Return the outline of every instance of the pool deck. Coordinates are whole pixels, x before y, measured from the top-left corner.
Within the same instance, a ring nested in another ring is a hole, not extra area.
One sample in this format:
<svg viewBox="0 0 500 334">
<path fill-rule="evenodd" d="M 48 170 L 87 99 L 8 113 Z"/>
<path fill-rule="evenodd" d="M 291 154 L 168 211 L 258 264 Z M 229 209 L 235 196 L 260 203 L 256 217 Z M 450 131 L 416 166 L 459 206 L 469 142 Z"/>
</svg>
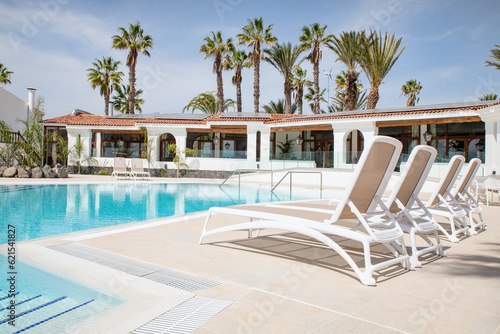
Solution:
<svg viewBox="0 0 500 334">
<path fill-rule="evenodd" d="M 196 292 L 196 296 L 234 301 L 231 305 L 197 330 L 196 334 L 231 333 L 476 333 L 500 333 L 500 207 L 496 204 L 482 207 L 488 230 L 477 235 L 464 238 L 458 243 L 451 243 L 442 237 L 447 256 L 442 259 L 432 255 L 424 259 L 422 267 L 410 272 L 396 266 L 377 272 L 377 287 L 363 286 L 353 272 L 337 254 L 309 240 L 292 235 L 267 231 L 258 238 L 246 239 L 246 232 L 215 235 L 207 239 L 207 244 L 199 245 L 198 241 L 204 222 L 204 214 L 191 214 L 184 217 L 135 223 L 24 242 L 25 245 L 47 246 L 64 243 L 78 243 L 181 271 L 220 281 L 221 285 Z M 111 177 L 72 176 L 68 182 L 109 182 Z M 361 254 L 361 247 L 355 245 L 348 251 L 352 254 Z M 222 224 L 228 221 L 228 217 L 221 217 L 213 221 Z M 200 179 L 180 179 L 184 182 L 200 182 Z M 10 179 L 16 183 L 29 182 L 21 179 Z M 153 182 L 164 182 L 169 179 L 158 179 Z M 145 315 L 144 322 L 152 320 Z M 385 252 L 376 246 L 375 251 Z M 355 260 L 363 260 L 358 255 Z"/>
</svg>

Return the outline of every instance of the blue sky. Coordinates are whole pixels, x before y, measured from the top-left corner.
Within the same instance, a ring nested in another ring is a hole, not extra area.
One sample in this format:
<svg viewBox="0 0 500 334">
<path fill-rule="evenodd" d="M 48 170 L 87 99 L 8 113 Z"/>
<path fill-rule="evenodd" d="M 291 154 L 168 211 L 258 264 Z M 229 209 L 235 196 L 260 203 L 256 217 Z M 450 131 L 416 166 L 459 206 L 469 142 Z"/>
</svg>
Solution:
<svg viewBox="0 0 500 334">
<path fill-rule="evenodd" d="M 221 30 L 225 38 L 236 35 L 250 18 L 263 17 L 266 24 L 274 24 L 273 33 L 283 42 L 297 43 L 303 26 L 316 22 L 328 26 L 327 33 L 337 34 L 343 31 L 363 29 L 375 29 L 388 32 L 402 38 L 406 48 L 380 88 L 379 108 L 404 106 L 406 101 L 401 95 L 400 86 L 413 77 L 423 84 L 419 105 L 471 101 L 486 93 L 500 93 L 500 71 L 484 66 L 489 50 L 500 43 L 498 16 L 500 2 L 496 0 L 473 1 L 465 0 L 366 0 L 344 1 L 322 0 L 298 1 L 249 0 L 119 1 L 38 0 L 33 1 L 0 0 L 0 62 L 13 72 L 12 84 L 3 88 L 26 100 L 28 86 L 37 88 L 37 94 L 45 96 L 47 118 L 68 114 L 76 107 L 96 114 L 104 114 L 104 100 L 87 82 L 86 71 L 97 57 L 110 56 L 122 62 L 121 68 L 128 82 L 128 68 L 124 65 L 127 53 L 119 50 L 111 50 L 111 36 L 117 33 L 117 28 L 139 21 L 147 34 L 153 36 L 154 44 L 150 58 L 140 55 L 137 67 L 137 85 L 145 91 L 143 113 L 178 113 L 196 94 L 216 89 L 216 79 L 212 72 L 212 61 L 199 53 L 199 48 L 210 31 Z M 261 69 L 261 105 L 283 97 L 283 78 L 270 64 L 262 64 Z M 253 111 L 253 68 L 243 71 L 243 111 Z M 332 68 L 335 75 L 345 68 L 330 50 L 324 48 L 320 71 Z M 235 87 L 231 83 L 231 72 L 224 73 L 224 97 L 236 99 Z M 312 81 L 312 65 L 306 61 L 302 64 Z M 320 75 L 320 87 L 327 88 L 328 83 L 326 76 Z M 365 89 L 370 87 L 362 73 L 361 79 Z"/>
</svg>

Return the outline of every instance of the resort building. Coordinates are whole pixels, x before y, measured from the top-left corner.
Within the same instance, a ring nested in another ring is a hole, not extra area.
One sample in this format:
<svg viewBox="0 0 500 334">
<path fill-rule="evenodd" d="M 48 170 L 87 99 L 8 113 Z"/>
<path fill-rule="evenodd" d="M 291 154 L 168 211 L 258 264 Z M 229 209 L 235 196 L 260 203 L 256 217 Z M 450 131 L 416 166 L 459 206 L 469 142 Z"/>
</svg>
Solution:
<svg viewBox="0 0 500 334">
<path fill-rule="evenodd" d="M 34 96 L 35 88 L 28 88 L 29 94 L 29 102 L 25 101 L 1 87 L 0 88 L 0 120 L 4 121 L 14 132 L 18 132 L 23 130 L 23 124 L 17 120 L 25 120 L 30 109 L 28 109 L 34 105 Z"/>
<path fill-rule="evenodd" d="M 44 120 L 47 133 L 58 133 L 67 139 L 70 150 L 79 139 L 83 144 L 86 155 L 93 157 L 99 166 L 112 166 L 114 157 L 141 157 L 141 153 L 148 144 L 151 154 L 150 162 L 144 161 L 144 167 L 175 169 L 173 154 L 168 152 L 168 144 L 175 144 L 181 153 L 187 148 L 195 149 L 196 156 L 183 157 L 191 170 L 208 171 L 233 171 L 237 169 L 259 169 L 264 170 L 296 167 L 317 168 L 352 168 L 363 149 L 364 143 L 376 135 L 385 135 L 397 138 L 404 144 L 403 154 L 409 154 L 412 148 L 419 144 L 429 144 L 438 150 L 437 167 L 441 161 L 444 165 L 453 155 L 464 155 L 467 160 L 478 157 L 483 161 L 483 174 L 497 172 L 500 166 L 500 101 L 473 102 L 358 111 L 311 115 L 268 114 L 264 113 L 185 114 L 179 113 L 148 115 L 144 114 L 104 116 L 96 115 L 76 109 L 69 115 Z M 49 164 L 55 160 L 54 150 L 49 148 L 47 157 Z"/>
</svg>

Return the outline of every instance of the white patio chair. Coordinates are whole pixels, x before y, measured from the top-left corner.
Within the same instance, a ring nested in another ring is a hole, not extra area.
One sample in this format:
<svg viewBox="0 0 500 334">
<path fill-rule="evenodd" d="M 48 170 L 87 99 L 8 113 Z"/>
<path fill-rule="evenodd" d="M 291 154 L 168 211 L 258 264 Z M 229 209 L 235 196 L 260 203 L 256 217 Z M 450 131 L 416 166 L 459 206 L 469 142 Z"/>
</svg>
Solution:
<svg viewBox="0 0 500 334">
<path fill-rule="evenodd" d="M 369 142 L 362 154 L 345 192 L 332 214 L 324 214 L 326 219 L 319 218 L 321 211 L 318 216 L 307 210 L 259 206 L 240 206 L 225 208 L 210 208 L 200 238 L 200 245 L 205 237 L 219 233 L 233 231 L 248 231 L 248 235 L 252 237 L 252 231 L 259 231 L 263 229 L 275 229 L 293 232 L 310 237 L 326 245 L 339 254 L 354 271 L 362 283 L 366 285 L 376 285 L 372 272 L 397 264 L 401 264 L 406 268 L 409 264 L 409 256 L 406 251 L 403 238 L 403 231 L 384 203 L 381 197 L 389 181 L 399 157 L 402 146 L 400 141 L 389 137 L 377 136 Z M 363 247 L 364 263 L 364 272 L 342 246 L 335 242 L 332 237 L 339 237 L 356 241 L 361 243 Z M 208 223 L 215 214 L 224 214 L 245 217 L 250 221 L 213 229 L 207 231 Z M 389 249 L 394 257 L 372 265 L 372 257 L 370 245 L 375 243 L 381 243 Z M 337 222 L 355 219 L 359 223 L 352 228 L 342 226 Z"/>
<path fill-rule="evenodd" d="M 458 202 L 455 197 L 450 192 L 457 178 L 464 163 L 465 159 L 463 156 L 455 155 L 450 161 L 443 177 L 442 177 L 435 190 L 428 201 L 425 205 L 429 211 L 434 216 L 441 216 L 448 220 L 450 226 L 451 232 L 449 232 L 441 225 L 446 222 L 438 222 L 438 229 L 452 242 L 458 242 L 459 240 L 457 236 L 459 234 L 469 235 L 469 228 L 465 221 L 467 214 L 466 212 Z"/>
<path fill-rule="evenodd" d="M 144 178 L 142 179 L 147 179 L 151 180 L 150 173 L 146 171 L 144 171 L 142 159 L 138 158 L 132 158 L 131 161 L 131 174 L 135 181 L 139 177 Z"/>
<path fill-rule="evenodd" d="M 469 189 L 481 164 L 481 160 L 477 158 L 473 158 L 470 162 L 463 176 L 459 181 L 456 187 L 451 190 L 451 193 L 467 213 L 470 227 L 470 234 L 477 234 L 476 228 L 477 229 L 481 230 L 486 228 L 482 213 L 482 209 L 476 200 L 475 197 L 470 194 Z"/>
<path fill-rule="evenodd" d="M 114 176 L 118 181 L 119 176 L 124 176 L 124 178 L 128 178 L 132 176 L 130 172 L 127 170 L 127 166 L 125 158 L 119 157 L 115 157 L 114 159 L 112 177 Z"/>
<path fill-rule="evenodd" d="M 500 205 L 500 175 L 492 174 L 482 180 L 483 181 L 476 181 L 476 199 L 479 200 L 483 199 L 488 207 L 490 202 L 489 197 L 489 192 L 491 192 L 491 199 L 493 202 L 494 192 L 496 191 L 498 195 L 498 202 Z"/>
</svg>

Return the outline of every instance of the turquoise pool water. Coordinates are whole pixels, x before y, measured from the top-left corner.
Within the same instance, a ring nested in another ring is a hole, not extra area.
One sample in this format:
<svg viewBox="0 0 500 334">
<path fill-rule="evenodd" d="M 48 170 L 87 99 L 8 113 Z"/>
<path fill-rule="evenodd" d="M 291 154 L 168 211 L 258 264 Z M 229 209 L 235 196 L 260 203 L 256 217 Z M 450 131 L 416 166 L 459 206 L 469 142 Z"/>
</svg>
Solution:
<svg viewBox="0 0 500 334">
<path fill-rule="evenodd" d="M 8 293 L 11 288 L 7 273 L 0 281 L 0 333 L 65 333 L 67 329 L 89 318 L 106 311 L 124 302 L 112 296 L 86 287 L 39 269 L 18 261 L 14 264 L 16 271 L 14 289 L 17 293 Z M 4 274 L 8 272 L 7 258 L 0 255 L 0 266 Z M 10 310 L 11 300 L 16 300 L 15 313 Z M 11 313 L 16 315 L 13 325 L 8 322 Z"/>
<path fill-rule="evenodd" d="M 214 184 L 158 184 L 137 182 L 138 183 L 30 185 L 0 185 L 0 244 L 7 242 L 7 228 L 9 224 L 16 227 L 16 240 L 19 241 L 96 228 L 168 216 L 181 215 L 186 213 L 206 210 L 214 206 L 227 206 L 239 204 L 308 199 L 329 198 L 334 196 L 318 189 L 296 189 L 290 194 L 289 188 L 285 186 L 270 193 L 269 187 L 242 187 L 227 185 L 220 187 Z"/>
</svg>

